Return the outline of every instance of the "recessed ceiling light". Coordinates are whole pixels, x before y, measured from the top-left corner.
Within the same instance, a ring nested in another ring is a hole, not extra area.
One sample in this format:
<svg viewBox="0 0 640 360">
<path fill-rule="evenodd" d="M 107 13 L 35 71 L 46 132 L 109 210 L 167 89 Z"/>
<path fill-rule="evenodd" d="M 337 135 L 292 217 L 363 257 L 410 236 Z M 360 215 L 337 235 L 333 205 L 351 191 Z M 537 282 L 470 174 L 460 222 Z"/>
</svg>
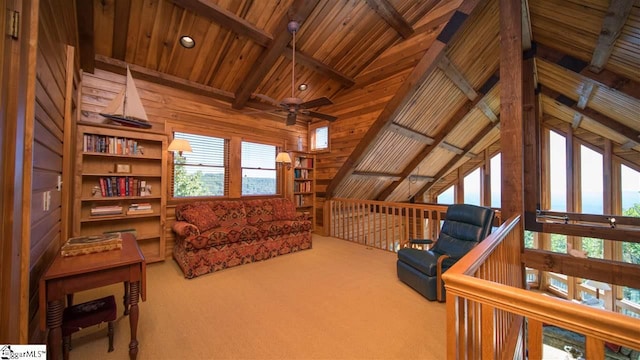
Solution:
<svg viewBox="0 0 640 360">
<path fill-rule="evenodd" d="M 305 91 L 308 87 L 308 85 L 303 83 L 304 84 L 300 84 L 298 87 L 299 90 L 301 91 Z"/>
<path fill-rule="evenodd" d="M 185 48 L 189 49 L 195 47 L 195 40 L 191 37 L 187 35 L 184 35 L 180 37 L 180 44 Z"/>
</svg>

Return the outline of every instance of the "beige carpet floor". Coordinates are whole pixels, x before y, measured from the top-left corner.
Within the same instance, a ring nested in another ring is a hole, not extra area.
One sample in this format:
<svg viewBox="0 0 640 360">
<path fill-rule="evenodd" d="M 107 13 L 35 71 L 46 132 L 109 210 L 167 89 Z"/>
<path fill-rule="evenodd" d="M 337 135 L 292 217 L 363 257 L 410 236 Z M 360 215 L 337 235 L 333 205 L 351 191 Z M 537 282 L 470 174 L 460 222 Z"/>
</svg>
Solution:
<svg viewBox="0 0 640 360">
<path fill-rule="evenodd" d="M 336 239 L 314 235 L 313 249 L 229 269 L 189 280 L 185 279 L 173 260 L 147 266 L 147 301 L 140 304 L 140 321 L 138 329 L 139 349 L 138 359 L 440 359 L 445 359 L 445 304 L 428 301 L 397 279 L 395 266 L 396 254 Z M 106 325 L 82 330 L 73 336 L 71 359 L 128 359 L 129 318 L 120 316 L 117 321 L 114 353 L 107 353 Z M 77 294 L 75 303 L 115 293 L 121 310 L 122 286 L 117 285 Z"/>
</svg>

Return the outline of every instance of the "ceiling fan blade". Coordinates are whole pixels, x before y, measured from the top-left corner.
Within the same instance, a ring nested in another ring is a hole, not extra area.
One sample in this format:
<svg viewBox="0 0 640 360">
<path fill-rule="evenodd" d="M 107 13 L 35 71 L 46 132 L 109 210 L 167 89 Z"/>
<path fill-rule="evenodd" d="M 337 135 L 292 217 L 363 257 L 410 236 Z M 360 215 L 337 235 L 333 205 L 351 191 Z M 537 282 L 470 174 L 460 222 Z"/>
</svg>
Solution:
<svg viewBox="0 0 640 360">
<path fill-rule="evenodd" d="M 326 97 L 322 97 L 320 98 L 314 99 L 303 103 L 299 105 L 302 108 L 314 108 L 326 105 L 330 105 L 334 103 L 328 98 Z"/>
<path fill-rule="evenodd" d="M 338 119 L 337 117 L 330 115 L 316 112 L 312 111 L 307 111 L 309 112 L 305 112 L 306 115 L 317 118 L 325 120 L 332 122 Z"/>
<path fill-rule="evenodd" d="M 294 125 L 296 124 L 297 114 L 294 112 L 290 112 L 287 114 L 286 125 Z"/>
</svg>

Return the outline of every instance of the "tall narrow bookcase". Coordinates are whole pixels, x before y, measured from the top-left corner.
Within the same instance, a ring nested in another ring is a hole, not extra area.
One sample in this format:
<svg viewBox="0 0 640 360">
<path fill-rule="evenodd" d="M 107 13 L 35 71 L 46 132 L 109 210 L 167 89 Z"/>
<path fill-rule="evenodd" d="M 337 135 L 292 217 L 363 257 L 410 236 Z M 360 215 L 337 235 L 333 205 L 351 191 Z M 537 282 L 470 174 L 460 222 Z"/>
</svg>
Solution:
<svg viewBox="0 0 640 360">
<path fill-rule="evenodd" d="M 147 262 L 163 261 L 165 257 L 165 243 L 164 228 L 166 213 L 166 192 L 167 140 L 166 135 L 132 128 L 119 128 L 107 125 L 79 124 L 77 128 L 74 195 L 73 236 L 94 235 L 116 231 L 125 231 L 134 233 Z"/>
<path fill-rule="evenodd" d="M 301 152 L 292 152 L 293 170 L 293 199 L 297 213 L 306 215 L 312 221 L 312 231 L 315 230 L 315 201 L 316 183 L 315 164 L 316 160 L 315 155 Z"/>
</svg>

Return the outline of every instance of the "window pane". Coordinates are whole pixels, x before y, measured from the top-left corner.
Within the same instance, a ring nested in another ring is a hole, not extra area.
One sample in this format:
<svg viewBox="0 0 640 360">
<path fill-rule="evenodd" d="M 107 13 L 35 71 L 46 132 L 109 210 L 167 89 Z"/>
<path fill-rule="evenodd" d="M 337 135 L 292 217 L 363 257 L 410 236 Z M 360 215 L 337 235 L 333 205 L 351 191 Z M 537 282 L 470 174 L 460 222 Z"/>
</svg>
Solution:
<svg viewBox="0 0 640 360">
<path fill-rule="evenodd" d="M 185 160 L 185 164 L 194 165 L 202 165 L 219 166 L 224 167 L 224 163 L 225 155 L 224 151 L 225 143 L 225 139 L 213 137 L 182 133 L 174 132 L 174 138 L 188 140 L 192 148 L 192 153 L 183 153 L 182 156 Z"/>
<path fill-rule="evenodd" d="M 595 214 L 603 214 L 603 159 L 602 155 L 584 146 L 581 146 L 581 181 L 582 213 Z"/>
<path fill-rule="evenodd" d="M 464 203 L 476 205 L 480 205 L 480 169 L 478 168 L 464 178 Z"/>
<path fill-rule="evenodd" d="M 640 217 L 640 172 L 634 170 L 624 165 L 621 165 L 621 180 L 622 202 L 622 211 L 623 215 L 628 216 Z"/>
<path fill-rule="evenodd" d="M 322 150 L 328 148 L 328 126 L 322 126 L 324 127 L 319 127 L 315 129 L 314 133 L 312 135 L 312 150 Z"/>
<path fill-rule="evenodd" d="M 491 183 L 491 207 L 501 208 L 501 154 L 497 153 L 490 161 L 490 167 L 491 171 L 490 175 Z"/>
<path fill-rule="evenodd" d="M 562 136 L 550 130 L 550 182 L 551 204 L 551 209 L 557 211 L 566 211 L 566 139 Z"/>
<path fill-rule="evenodd" d="M 179 197 L 218 196 L 225 196 L 225 178 L 226 140 L 222 138 L 175 132 L 174 138 L 188 140 L 192 148 L 192 153 L 175 154 L 174 158 L 173 197 Z"/>
<path fill-rule="evenodd" d="M 582 240 L 582 250 L 586 252 L 588 257 L 595 258 L 604 258 L 604 244 L 602 239 L 583 237 Z"/>
<path fill-rule="evenodd" d="M 174 167 L 174 197 L 214 196 L 224 196 L 224 168 L 212 168 L 175 164 Z"/>
<path fill-rule="evenodd" d="M 276 194 L 277 185 L 276 182 L 276 165 L 275 161 L 276 155 L 276 147 L 272 145 L 246 142 L 242 142 L 241 147 L 242 185 L 242 195 L 272 195 Z"/>
<path fill-rule="evenodd" d="M 438 195 L 437 199 L 437 203 L 440 204 L 454 204 L 454 186 L 452 185 L 446 190 Z"/>
</svg>

